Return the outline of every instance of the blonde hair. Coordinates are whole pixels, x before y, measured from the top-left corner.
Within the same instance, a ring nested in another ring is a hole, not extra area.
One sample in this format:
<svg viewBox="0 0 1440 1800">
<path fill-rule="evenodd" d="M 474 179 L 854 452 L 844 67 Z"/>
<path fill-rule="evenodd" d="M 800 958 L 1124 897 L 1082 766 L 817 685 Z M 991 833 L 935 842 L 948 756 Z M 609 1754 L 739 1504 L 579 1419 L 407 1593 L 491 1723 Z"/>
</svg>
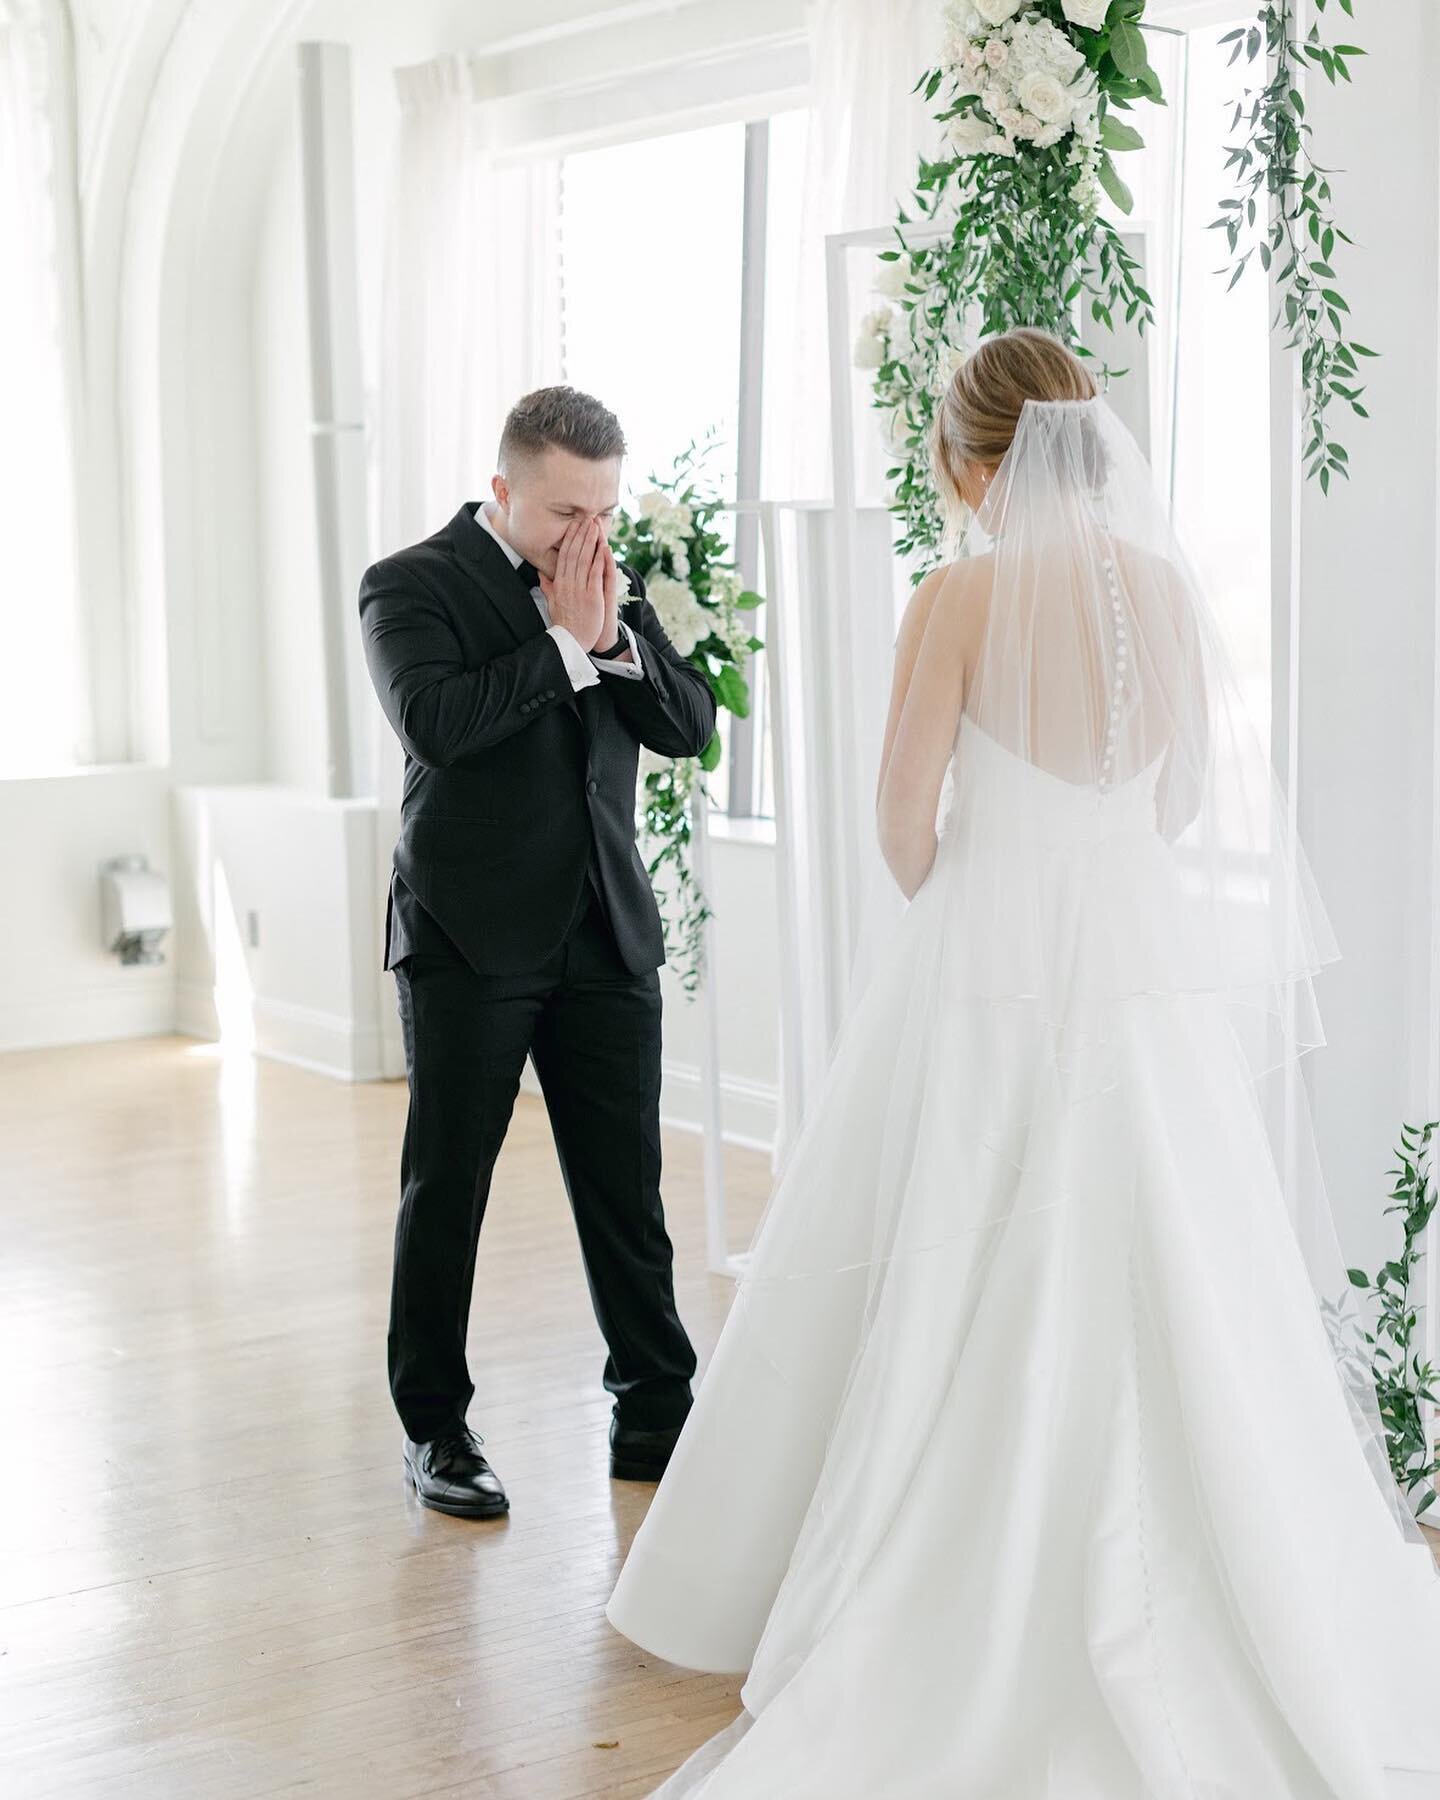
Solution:
<svg viewBox="0 0 1440 1800">
<path fill-rule="evenodd" d="M 1081 401 L 1095 398 L 1099 388 L 1086 366 L 1058 337 L 1036 327 L 1017 327 L 984 341 L 956 371 L 937 406 L 929 432 L 929 451 L 948 535 L 956 535 L 966 511 L 958 478 L 964 462 L 996 466 L 1011 447 L 1025 401 Z"/>
</svg>

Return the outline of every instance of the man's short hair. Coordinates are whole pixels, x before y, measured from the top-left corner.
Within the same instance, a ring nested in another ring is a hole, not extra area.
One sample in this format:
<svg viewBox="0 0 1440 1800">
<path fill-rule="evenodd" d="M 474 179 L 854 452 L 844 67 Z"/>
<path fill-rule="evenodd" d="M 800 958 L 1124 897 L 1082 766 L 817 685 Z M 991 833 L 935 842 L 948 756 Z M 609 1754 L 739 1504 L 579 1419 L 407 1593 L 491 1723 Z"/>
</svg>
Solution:
<svg viewBox="0 0 1440 1800">
<path fill-rule="evenodd" d="M 498 472 L 508 480 L 538 459 L 548 446 L 554 445 L 580 457 L 596 461 L 625 455 L 625 438 L 617 417 L 595 397 L 566 384 L 541 387 L 521 397 L 511 408 L 502 430 L 497 457 Z"/>
</svg>

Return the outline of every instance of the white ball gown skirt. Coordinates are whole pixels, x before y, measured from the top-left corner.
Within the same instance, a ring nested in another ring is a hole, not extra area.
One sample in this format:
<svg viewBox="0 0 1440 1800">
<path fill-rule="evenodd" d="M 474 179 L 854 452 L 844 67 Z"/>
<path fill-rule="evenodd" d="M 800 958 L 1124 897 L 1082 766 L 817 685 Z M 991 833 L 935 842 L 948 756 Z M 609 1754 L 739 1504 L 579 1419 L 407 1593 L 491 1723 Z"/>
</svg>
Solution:
<svg viewBox="0 0 1440 1800">
<path fill-rule="evenodd" d="M 651 1654 L 690 1669 L 744 1674 L 741 1714 L 654 1791 L 663 1800 L 1440 1800 L 1440 1587 L 1428 1549 L 1402 1535 L 1358 1438 L 1246 1065 L 1220 1000 L 1203 992 L 1146 992 L 1155 956 L 1174 956 L 1174 859 L 1153 829 L 1152 777 L 1115 790 L 1098 805 L 971 730 L 951 827 L 884 960 L 845 1022 L 828 1080 L 783 1169 L 695 1403 L 606 1607 L 612 1625 Z M 1015 975 L 1037 923 L 1066 949 L 1067 1003 L 1024 997 Z M 1134 983 L 1116 983 L 1116 959 L 1134 958 Z"/>
</svg>

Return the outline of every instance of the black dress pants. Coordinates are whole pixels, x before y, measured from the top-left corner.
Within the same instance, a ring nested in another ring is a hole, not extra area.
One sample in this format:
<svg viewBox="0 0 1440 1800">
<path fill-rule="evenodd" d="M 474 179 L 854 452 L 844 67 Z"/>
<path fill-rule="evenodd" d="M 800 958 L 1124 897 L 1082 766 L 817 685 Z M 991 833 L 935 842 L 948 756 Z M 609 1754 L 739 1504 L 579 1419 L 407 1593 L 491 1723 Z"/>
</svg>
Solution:
<svg viewBox="0 0 1440 1800">
<path fill-rule="evenodd" d="M 602 1376 L 617 1423 L 639 1431 L 679 1426 L 689 1410 L 696 1355 L 675 1309 L 672 1250 L 662 1211 L 660 1126 L 661 999 L 658 969 L 635 975 L 624 966 L 594 888 L 588 881 L 568 936 L 544 965 L 518 975 L 477 975 L 439 928 L 394 967 L 411 1099 L 401 1152 L 401 1203 L 396 1227 L 388 1354 L 391 1394 L 408 1437 L 423 1442 L 464 1416 L 474 1392 L 464 1355 L 478 1242 L 493 1170 L 508 1124 L 527 1053 L 540 1081 L 576 1226 L 595 1316 L 609 1350 Z"/>
</svg>

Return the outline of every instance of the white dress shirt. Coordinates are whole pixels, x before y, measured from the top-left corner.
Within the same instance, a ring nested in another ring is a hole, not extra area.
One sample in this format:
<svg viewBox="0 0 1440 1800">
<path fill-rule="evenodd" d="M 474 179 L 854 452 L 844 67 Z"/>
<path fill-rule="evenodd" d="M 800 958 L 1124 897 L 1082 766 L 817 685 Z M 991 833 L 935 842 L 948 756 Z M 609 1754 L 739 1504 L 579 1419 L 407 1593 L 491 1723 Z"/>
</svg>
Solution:
<svg viewBox="0 0 1440 1800">
<path fill-rule="evenodd" d="M 565 626 L 552 624 L 543 590 L 538 584 L 531 588 L 531 594 L 551 636 L 555 638 L 574 690 L 599 683 L 598 669 L 603 669 L 630 679 L 644 679 L 645 674 L 633 630 L 623 619 L 618 620 L 620 631 L 628 641 L 632 662 L 599 657 L 585 651 L 571 632 Z M 476 522 L 492 536 L 505 553 L 513 568 L 517 568 L 524 557 L 501 536 L 490 516 L 491 501 L 484 501 L 477 507 L 474 515 Z"/>
</svg>

